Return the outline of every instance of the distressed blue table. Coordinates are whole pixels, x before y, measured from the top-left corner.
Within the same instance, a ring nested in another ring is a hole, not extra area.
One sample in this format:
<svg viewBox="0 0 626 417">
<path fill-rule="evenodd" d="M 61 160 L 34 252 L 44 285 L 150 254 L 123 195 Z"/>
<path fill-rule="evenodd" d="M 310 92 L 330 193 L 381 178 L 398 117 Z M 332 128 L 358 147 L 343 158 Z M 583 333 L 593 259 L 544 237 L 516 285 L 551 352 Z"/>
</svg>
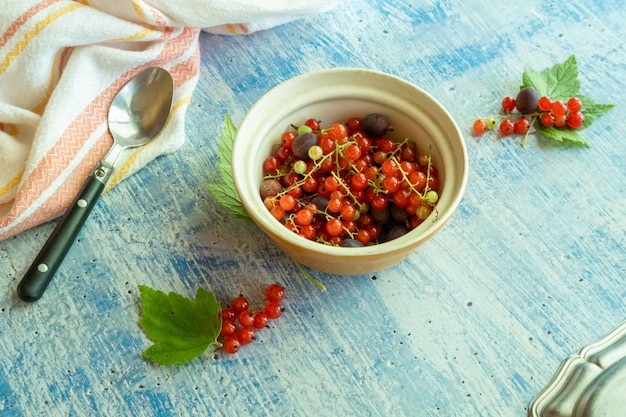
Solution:
<svg viewBox="0 0 626 417">
<path fill-rule="evenodd" d="M 225 37 L 202 34 L 202 75 L 187 116 L 187 142 L 177 153 L 160 158 L 103 196 L 45 296 L 34 305 L 17 302 L 15 287 L 55 224 L 47 224 L 0 243 L 0 416 L 189 416 L 194 415 L 377 416 L 522 416 L 564 358 L 604 335 L 625 318 L 626 236 L 626 118 L 626 31 L 623 26 L 626 4 L 620 0 L 573 0 L 566 2 L 407 1 L 355 0 L 344 2 L 334 11 L 249 36 Z M 231 218 L 206 190 L 204 182 L 216 179 L 217 147 L 225 114 L 231 114 L 236 124 L 263 93 L 281 81 L 310 70 L 343 66 L 372 68 L 400 76 L 427 90 L 448 108 L 465 133 L 471 169 L 467 192 L 452 222 L 399 266 L 368 276 L 344 277 L 311 272 L 328 290 L 321 292 L 253 225 Z M 213 292 L 223 303 L 241 292 L 255 299 L 270 282 L 283 282 L 287 291 L 285 314 L 253 344 L 233 356 L 204 357 L 181 367 L 159 367 L 139 357 L 150 344 L 137 325 L 140 312 L 138 284 L 193 297 L 199 285 Z M 524 148 L 514 139 L 473 138 L 470 133 L 471 118 L 495 113 L 502 97 L 517 91 L 524 66 L 540 71 L 573 55 L 577 56 L 583 93 L 601 103 L 615 103 L 616 107 L 583 133 L 594 145 L 589 148 L 568 148 L 531 137 Z"/>
</svg>

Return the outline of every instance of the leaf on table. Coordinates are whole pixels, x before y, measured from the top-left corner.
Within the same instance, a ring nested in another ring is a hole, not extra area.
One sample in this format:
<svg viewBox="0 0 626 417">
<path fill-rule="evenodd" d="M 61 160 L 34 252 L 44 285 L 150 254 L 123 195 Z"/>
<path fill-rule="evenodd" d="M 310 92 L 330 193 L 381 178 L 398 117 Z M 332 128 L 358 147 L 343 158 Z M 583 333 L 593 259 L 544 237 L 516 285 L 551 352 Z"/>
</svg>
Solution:
<svg viewBox="0 0 626 417">
<path fill-rule="evenodd" d="M 523 81 L 522 88 L 527 87 L 532 87 L 538 92 L 539 96 L 548 96 L 555 100 L 566 100 L 578 94 L 581 84 L 577 77 L 579 73 L 575 56 L 573 54 L 564 62 L 545 69 L 539 73 L 531 69 L 525 68 L 523 75 Z"/>
<path fill-rule="evenodd" d="M 228 113 L 225 118 L 224 128 L 220 137 L 220 145 L 218 149 L 219 161 L 217 166 L 222 182 L 207 183 L 206 186 L 219 203 L 227 209 L 232 216 L 239 219 L 251 221 L 250 217 L 243 206 L 236 191 L 232 175 L 232 148 L 237 129 Z"/>
<path fill-rule="evenodd" d="M 168 294 L 145 286 L 139 286 L 142 303 L 142 316 L 139 321 L 139 325 L 148 337 L 155 343 L 143 352 L 143 356 L 161 365 L 182 365 L 199 356 L 211 345 L 217 343 L 217 339 L 221 330 L 220 304 L 211 292 L 198 288 L 194 301 L 172 291 Z"/>
<path fill-rule="evenodd" d="M 574 130 L 570 129 L 559 129 L 552 127 L 544 127 L 540 130 L 540 134 L 549 139 L 561 142 L 565 142 L 574 145 L 587 146 L 591 146 L 590 142 L 585 138 Z"/>
</svg>

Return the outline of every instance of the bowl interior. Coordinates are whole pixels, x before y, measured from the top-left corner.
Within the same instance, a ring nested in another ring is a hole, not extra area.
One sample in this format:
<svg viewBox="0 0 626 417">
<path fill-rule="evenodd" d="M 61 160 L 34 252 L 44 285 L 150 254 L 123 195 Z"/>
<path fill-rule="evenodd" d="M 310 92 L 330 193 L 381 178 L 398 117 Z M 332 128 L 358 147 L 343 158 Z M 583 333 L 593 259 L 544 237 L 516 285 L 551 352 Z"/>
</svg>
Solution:
<svg viewBox="0 0 626 417">
<path fill-rule="evenodd" d="M 306 250 L 328 255 L 336 253 L 367 256 L 374 253 L 383 255 L 422 241 L 446 222 L 456 208 L 465 188 L 467 173 L 467 156 L 462 136 L 455 122 L 444 108 L 426 92 L 407 82 L 387 74 L 369 70 L 343 68 L 312 72 L 290 79 L 271 90 L 252 107 L 239 126 L 233 148 L 232 164 L 235 186 L 244 206 L 255 222 L 275 240 L 285 240 Z M 353 116 L 362 117 L 371 112 L 386 114 L 395 130 L 386 136 L 398 140 L 407 137 L 418 145 L 418 153 L 431 153 L 432 161 L 439 171 L 439 199 L 436 211 L 417 228 L 404 236 L 382 244 L 361 248 L 340 248 L 324 245 L 304 239 L 283 227 L 272 217 L 264 206 L 259 194 L 260 185 L 263 180 L 262 164 L 265 158 L 270 155 L 274 146 L 279 143 L 281 135 L 293 125 L 302 125 L 307 118 L 320 119 L 324 128 L 335 122 L 344 122 Z"/>
</svg>

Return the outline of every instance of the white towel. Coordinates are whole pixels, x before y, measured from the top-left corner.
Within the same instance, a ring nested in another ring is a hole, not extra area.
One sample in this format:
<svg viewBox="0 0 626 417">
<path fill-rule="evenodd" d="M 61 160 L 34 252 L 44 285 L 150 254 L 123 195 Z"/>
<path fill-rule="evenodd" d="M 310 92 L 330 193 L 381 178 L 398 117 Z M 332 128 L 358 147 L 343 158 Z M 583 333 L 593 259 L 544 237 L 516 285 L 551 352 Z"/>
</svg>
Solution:
<svg viewBox="0 0 626 417">
<path fill-rule="evenodd" d="M 22 0 L 5 2 L 0 11 L 0 240 L 55 218 L 66 210 L 91 172 L 113 143 L 107 128 L 106 118 L 111 100 L 127 81 L 146 67 L 157 66 L 167 69 L 174 77 L 175 91 L 172 114 L 162 134 L 150 144 L 124 154 L 109 184 L 109 188 L 160 155 L 172 152 L 181 146 L 184 140 L 184 114 L 198 80 L 200 60 L 198 42 L 200 30 L 221 34 L 244 34 L 266 29 L 315 13 L 321 13 L 333 7 L 337 0 L 81 0 Z"/>
</svg>

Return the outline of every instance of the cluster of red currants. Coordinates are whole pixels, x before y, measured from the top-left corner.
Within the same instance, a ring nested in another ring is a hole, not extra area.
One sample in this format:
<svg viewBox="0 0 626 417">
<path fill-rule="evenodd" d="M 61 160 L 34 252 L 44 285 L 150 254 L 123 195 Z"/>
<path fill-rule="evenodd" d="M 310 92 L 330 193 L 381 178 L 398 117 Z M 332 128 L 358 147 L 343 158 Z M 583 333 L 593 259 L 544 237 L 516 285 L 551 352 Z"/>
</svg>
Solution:
<svg viewBox="0 0 626 417">
<path fill-rule="evenodd" d="M 268 326 L 269 321 L 280 317 L 283 311 L 281 303 L 284 297 L 285 291 L 281 285 L 275 283 L 269 285 L 265 291 L 265 303 L 261 311 L 251 311 L 248 299 L 242 295 L 235 297 L 232 301 L 229 307 L 223 308 L 221 312 L 222 324 L 220 335 L 222 339 L 221 343 L 225 352 L 232 354 L 238 352 L 241 346 L 252 343 L 256 338 L 256 332 Z"/>
<path fill-rule="evenodd" d="M 502 107 L 503 115 L 490 117 L 483 119 L 476 119 L 473 124 L 473 133 L 480 136 L 487 131 L 499 127 L 499 131 L 502 136 L 507 136 L 515 134 L 526 135 L 533 124 L 538 121 L 544 127 L 549 127 L 578 129 L 583 127 L 585 119 L 582 111 L 582 100 L 577 97 L 571 97 L 567 101 L 559 100 L 553 100 L 547 96 L 539 96 L 535 89 L 531 87 L 526 87 L 519 92 L 516 98 L 508 96 L 502 100 Z M 498 125 L 498 118 L 501 120 Z M 517 109 L 517 113 L 513 112 Z"/>
<path fill-rule="evenodd" d="M 281 143 L 262 165 L 265 175 L 260 194 L 271 214 L 288 228 L 302 237 L 322 243 L 343 246 L 365 246 L 390 240 L 403 235 L 423 222 L 432 212 L 438 199 L 438 174 L 428 154 L 418 154 L 415 143 L 407 139 L 397 143 L 386 137 L 386 132 L 391 128 L 385 116 L 373 112 L 362 118 L 352 117 L 345 123 L 335 123 L 323 130 L 318 119 L 309 119 L 301 126 L 282 134 Z"/>
</svg>

